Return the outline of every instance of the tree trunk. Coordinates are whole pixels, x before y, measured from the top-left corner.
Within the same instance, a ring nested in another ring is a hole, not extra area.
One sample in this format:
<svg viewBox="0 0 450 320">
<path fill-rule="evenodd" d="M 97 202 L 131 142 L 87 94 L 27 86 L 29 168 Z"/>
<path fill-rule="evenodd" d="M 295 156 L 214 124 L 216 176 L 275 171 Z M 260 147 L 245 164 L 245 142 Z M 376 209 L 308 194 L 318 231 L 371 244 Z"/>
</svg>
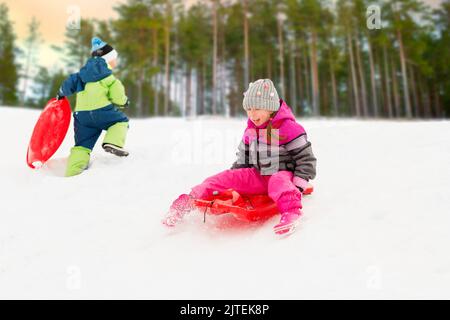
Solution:
<svg viewBox="0 0 450 320">
<path fill-rule="evenodd" d="M 376 78 L 374 61 L 372 49 L 370 39 L 368 35 L 367 34 L 368 50 L 369 59 L 370 67 L 371 86 L 372 92 L 372 109 L 373 115 L 374 117 L 378 117 L 378 109 L 379 111 L 377 92 Z"/>
<path fill-rule="evenodd" d="M 197 66 L 196 79 L 197 88 L 196 93 L 197 91 L 196 98 L 196 104 L 198 112 L 199 115 L 203 115 L 205 114 L 204 103 L 204 98 L 203 94 L 204 90 L 204 77 L 203 68 L 202 64 L 201 64 Z"/>
<path fill-rule="evenodd" d="M 152 79 L 151 84 L 152 82 L 153 96 L 153 112 L 154 116 L 158 116 L 157 96 L 157 92 L 156 88 L 157 84 L 157 75 L 155 74 Z"/>
<path fill-rule="evenodd" d="M 421 86 L 425 88 L 423 98 L 424 100 L 424 114 L 425 118 L 430 118 L 431 116 L 431 109 L 430 92 L 428 83 L 425 78 L 425 81 L 423 85 Z"/>
<path fill-rule="evenodd" d="M 302 58 L 302 54 L 300 49 L 297 44 L 297 42 L 295 42 L 295 53 L 297 62 L 295 65 L 297 69 L 296 73 L 297 77 L 298 89 L 298 105 L 301 111 L 303 108 L 303 101 L 305 97 L 303 89 L 303 77 Z"/>
<path fill-rule="evenodd" d="M 249 83 L 249 33 L 248 14 L 249 14 L 248 9 L 248 4 L 247 0 L 243 0 L 244 25 L 244 87 L 246 87 Z"/>
<path fill-rule="evenodd" d="M 84 46 L 81 36 L 81 35 L 79 32 L 78 41 L 79 41 L 78 44 L 79 51 L 78 52 L 79 56 L 78 57 L 79 69 L 81 69 L 84 65 L 85 53 L 80 49 L 85 47 Z M 83 26 L 81 23 L 80 27 L 82 28 Z"/>
<path fill-rule="evenodd" d="M 434 116 L 435 118 L 439 118 L 441 115 L 441 109 L 439 92 L 438 87 L 438 83 L 437 85 L 434 81 L 433 86 L 433 96 L 434 104 L 433 102 L 434 108 Z"/>
<path fill-rule="evenodd" d="M 278 19 L 278 32 L 279 50 L 280 70 L 280 83 L 282 99 L 286 99 L 285 79 L 284 62 L 284 50 L 283 35 L 282 24 L 281 20 Z"/>
<path fill-rule="evenodd" d="M 212 0 L 212 7 L 213 13 L 212 11 L 213 37 L 213 50 L 212 83 L 212 113 L 214 116 L 217 112 L 217 87 L 216 89 L 217 81 L 217 70 L 218 56 L 217 58 L 218 52 L 218 45 L 217 40 L 218 40 L 217 9 L 217 0 Z"/>
<path fill-rule="evenodd" d="M 347 101 L 347 105 L 348 107 L 346 111 L 347 111 L 346 115 L 354 116 L 356 112 L 356 108 L 355 103 L 356 99 L 354 99 L 355 94 L 353 88 L 354 88 L 351 73 L 351 69 L 349 64 L 348 67 L 348 74 L 351 75 L 346 78 L 347 82 L 347 97 L 346 95 Z"/>
<path fill-rule="evenodd" d="M 303 107 L 303 102 L 305 98 L 305 97 L 303 89 L 303 84 L 302 63 L 301 56 L 298 56 L 296 60 L 297 60 L 297 63 L 295 65 L 297 68 L 296 77 L 297 75 L 298 91 L 298 105 L 302 111 Z M 298 51 L 298 54 L 300 54 L 300 51 Z"/>
<path fill-rule="evenodd" d="M 431 118 L 432 116 L 431 96 L 430 88 L 428 84 L 427 85 L 425 97 L 425 111 L 426 109 L 425 116 L 427 118 Z"/>
<path fill-rule="evenodd" d="M 396 66 L 391 56 L 392 79 L 392 83 L 394 100 L 394 105 L 395 115 L 396 117 L 400 117 L 401 116 L 400 107 L 400 97 L 398 91 L 397 77 L 397 73 Z"/>
<path fill-rule="evenodd" d="M 21 98 L 21 105 L 22 107 L 25 106 L 27 90 L 28 90 L 28 83 L 30 68 L 32 54 L 32 50 L 33 50 L 32 44 L 31 43 L 28 47 L 28 49 L 26 61 L 24 76 L 24 81 L 23 90 Z"/>
<path fill-rule="evenodd" d="M 445 112 L 442 103 L 441 95 L 440 92 L 442 89 L 440 91 L 439 87 L 443 88 L 441 84 L 437 84 L 438 87 L 436 89 L 436 94 L 437 108 L 438 112 L 437 117 L 441 118 L 445 118 Z"/>
<path fill-rule="evenodd" d="M 178 71 L 178 88 L 177 93 L 175 98 L 178 103 L 180 113 L 180 115 L 184 107 L 184 103 L 185 99 L 184 98 L 185 82 L 185 78 L 184 73 L 185 75 L 185 69 L 184 65 L 180 60 L 180 68 Z"/>
<path fill-rule="evenodd" d="M 389 119 L 393 118 L 392 101 L 391 92 L 391 88 L 389 76 L 389 68 L 387 54 L 387 48 L 384 44 L 383 49 L 384 66 L 385 80 L 386 98 L 387 110 L 387 114 Z"/>
<path fill-rule="evenodd" d="M 249 63 L 249 73 L 250 79 L 256 79 L 254 74 L 255 70 L 255 68 L 253 66 L 253 60 L 250 56 Z"/>
<path fill-rule="evenodd" d="M 315 31 L 311 31 L 311 66 L 312 86 L 313 108 L 313 112 L 314 116 L 320 116 L 320 107 L 319 94 L 320 96 L 319 87 L 319 78 L 317 57 L 317 35 Z"/>
<path fill-rule="evenodd" d="M 373 63 L 375 67 L 375 73 L 380 78 L 376 79 L 375 78 L 375 83 L 377 92 L 378 112 L 378 117 L 380 117 L 386 114 L 382 108 L 385 104 L 385 100 L 383 86 L 383 74 L 381 71 L 381 50 L 375 50 L 377 51 L 372 51 L 373 55 Z"/>
<path fill-rule="evenodd" d="M 400 30 L 397 30 L 397 38 L 399 45 L 400 57 L 402 76 L 403 86 L 404 96 L 405 110 L 405 114 L 407 118 L 411 118 L 412 116 L 409 94 L 408 79 L 406 67 L 406 58 L 404 50 L 403 42 L 402 37 Z"/>
<path fill-rule="evenodd" d="M 200 102 L 200 106 L 203 113 L 204 114 L 206 114 L 206 106 L 208 102 L 206 100 L 207 81 L 207 77 L 206 62 L 204 61 L 202 61 L 201 83 L 200 92 L 201 99 Z"/>
<path fill-rule="evenodd" d="M 416 74 L 416 85 L 418 97 L 418 116 L 419 118 L 423 118 L 424 116 L 424 94 L 423 85 L 421 79 L 421 74 L 419 70 Z"/>
<path fill-rule="evenodd" d="M 357 118 L 361 116 L 361 113 L 359 101 L 359 94 L 357 80 L 356 72 L 355 68 L 355 64 L 352 45 L 352 37 L 350 31 L 348 31 L 347 34 L 347 42 L 350 60 L 351 73 L 352 77 L 352 85 L 353 83 L 352 89 L 354 97 L 354 104 Z"/>
<path fill-rule="evenodd" d="M 159 115 L 159 108 L 158 87 L 158 79 L 159 71 L 157 71 L 158 61 L 158 50 L 157 33 L 157 29 L 153 27 L 152 32 L 152 37 L 153 53 L 152 66 L 154 70 L 153 79 L 152 84 L 153 82 L 154 100 L 154 115 L 157 116 Z"/>
<path fill-rule="evenodd" d="M 415 77 L 414 73 L 413 66 L 409 65 L 410 83 L 410 87 L 412 92 L 413 108 L 413 116 L 417 118 L 419 118 L 419 103 L 416 85 Z"/>
<path fill-rule="evenodd" d="M 201 85 L 202 77 L 199 64 L 197 66 L 195 74 L 195 84 L 196 84 L 194 101 L 195 101 L 196 114 L 199 115 L 203 115 L 203 111 L 201 105 L 202 98 L 201 95 Z"/>
<path fill-rule="evenodd" d="M 174 37 L 175 35 L 174 44 L 174 60 L 173 69 L 172 73 L 173 73 L 174 84 L 173 97 L 171 100 L 173 101 L 174 105 L 180 112 L 181 114 L 181 99 L 177 99 L 179 98 L 179 94 L 181 90 L 181 73 L 183 72 L 183 68 L 179 54 L 179 42 L 180 44 L 178 30 L 175 30 Z"/>
<path fill-rule="evenodd" d="M 240 101 L 242 104 L 241 96 L 242 98 L 243 87 L 242 89 L 243 73 L 242 67 L 241 65 L 242 61 L 238 59 L 236 59 L 234 63 L 234 73 L 235 75 L 234 79 L 235 79 L 233 86 L 232 84 L 233 89 L 230 95 L 230 115 L 233 117 L 237 115 L 237 109 Z"/>
<path fill-rule="evenodd" d="M 268 50 L 267 63 L 267 78 L 272 79 L 272 61 L 271 52 L 272 51 Z"/>
<path fill-rule="evenodd" d="M 187 117 L 193 116 L 191 101 L 191 85 L 192 69 L 190 65 L 187 66 L 186 78 L 186 82 L 185 101 L 185 112 Z"/>
<path fill-rule="evenodd" d="M 179 66 L 174 66 L 173 74 L 174 82 L 173 99 L 171 99 L 176 107 L 180 110 L 181 106 L 181 104 L 178 99 L 180 89 L 179 76 Z M 177 60 L 178 62 L 178 57 L 176 57 Z"/>
<path fill-rule="evenodd" d="M 310 72 L 311 68 L 310 67 L 310 60 L 309 47 L 306 48 L 306 53 L 302 56 L 304 57 L 305 75 L 306 93 L 307 103 L 308 109 L 311 105 L 311 89 L 310 78 L 311 80 Z"/>
<path fill-rule="evenodd" d="M 227 79 L 225 75 L 226 69 L 225 71 L 225 66 L 222 62 L 219 65 L 219 77 L 221 85 L 219 89 L 219 113 L 221 113 L 228 117 L 230 116 L 230 112 L 229 107 L 226 103 L 225 98 L 225 93 L 228 87 L 228 83 Z"/>
<path fill-rule="evenodd" d="M 171 15 L 171 0 L 166 0 L 166 12 L 165 35 L 165 73 L 164 108 L 164 114 L 166 117 L 169 113 L 169 105 L 170 101 L 169 97 L 170 91 L 170 45 L 171 47 L 170 39 L 170 35 L 171 21 L 170 23 Z"/>
<path fill-rule="evenodd" d="M 296 69 L 295 62 L 296 64 L 295 57 L 295 50 L 294 45 L 295 44 L 291 43 L 290 58 L 290 69 L 289 67 L 290 73 L 290 90 L 289 88 L 290 93 L 289 95 L 294 114 L 296 114 L 297 108 L 297 97 L 296 86 L 297 88 L 296 81 L 297 77 L 296 76 Z"/>
<path fill-rule="evenodd" d="M 356 34 L 355 39 L 355 43 L 356 59 L 359 76 L 360 80 L 361 90 L 361 97 L 363 116 L 365 117 L 369 116 L 367 101 L 367 94 L 365 76 L 364 72 L 364 68 L 362 64 L 362 62 L 360 50 L 360 43 L 357 35 Z"/>
<path fill-rule="evenodd" d="M 137 99 L 137 117 L 142 117 L 143 115 L 143 86 L 145 79 L 145 74 L 144 70 L 142 70 L 139 76 L 137 83 L 138 96 Z"/>
<path fill-rule="evenodd" d="M 329 53 L 329 66 L 331 82 L 332 93 L 333 107 L 333 112 L 334 116 L 338 116 L 338 101 L 337 90 L 335 74 L 334 65 L 333 60 L 331 54 L 331 50 Z"/>
<path fill-rule="evenodd" d="M 160 96 L 164 93 L 162 92 L 163 86 L 163 73 L 161 72 L 159 72 L 157 76 L 157 101 L 158 107 L 162 107 L 159 105 L 159 101 L 160 103 L 162 97 Z M 162 110 L 158 109 L 158 114 L 161 115 L 161 111 Z M 164 112 L 163 109 L 162 112 Z"/>
<path fill-rule="evenodd" d="M 226 47 L 225 34 L 223 20 L 221 20 L 222 24 L 219 24 L 220 28 L 219 29 L 220 48 L 219 69 L 219 77 L 221 85 L 219 91 L 219 109 L 224 113 L 226 117 L 230 117 L 230 112 L 229 105 L 226 101 L 225 94 L 228 88 L 228 81 L 226 73 L 227 69 L 226 68 Z"/>
<path fill-rule="evenodd" d="M 328 73 L 321 73 L 323 74 L 319 74 L 320 79 L 319 83 L 321 84 L 320 90 L 321 100 L 320 98 L 321 104 L 321 108 L 320 113 L 325 115 L 329 115 L 330 113 L 329 88 L 329 84 L 330 82 L 327 77 Z"/>
</svg>

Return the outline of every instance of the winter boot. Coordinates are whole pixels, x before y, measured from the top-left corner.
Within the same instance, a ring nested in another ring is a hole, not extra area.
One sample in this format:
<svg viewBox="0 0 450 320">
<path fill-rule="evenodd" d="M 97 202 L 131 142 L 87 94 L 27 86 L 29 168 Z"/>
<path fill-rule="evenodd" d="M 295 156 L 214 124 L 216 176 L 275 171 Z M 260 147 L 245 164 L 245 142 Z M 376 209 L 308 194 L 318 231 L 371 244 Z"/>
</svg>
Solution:
<svg viewBox="0 0 450 320">
<path fill-rule="evenodd" d="M 67 177 L 71 177 L 82 173 L 88 167 L 89 163 L 91 150 L 87 148 L 80 146 L 76 146 L 71 149 L 70 157 L 69 155 L 65 176 Z"/>
<path fill-rule="evenodd" d="M 274 232 L 278 235 L 287 235 L 293 233 L 299 221 L 299 217 L 301 216 L 301 212 L 299 209 L 298 211 L 286 212 L 281 214 L 281 218 L 279 224 L 275 225 L 274 228 Z"/>
<path fill-rule="evenodd" d="M 128 152 L 122 148 L 115 145 L 111 144 L 104 143 L 102 146 L 105 151 L 109 153 L 113 154 L 120 157 L 127 157 L 129 154 L 129 152 Z"/>
<path fill-rule="evenodd" d="M 125 146 L 125 141 L 129 125 L 128 122 L 119 122 L 109 127 L 105 136 L 102 146 L 105 151 L 121 157 L 125 157 L 129 155 L 129 153 L 123 149 L 124 144 Z"/>
<path fill-rule="evenodd" d="M 169 212 L 165 218 L 162 222 L 165 226 L 171 227 L 175 226 L 186 214 L 195 209 L 194 198 L 190 195 L 186 194 L 182 194 L 174 201 L 170 208 Z"/>
</svg>

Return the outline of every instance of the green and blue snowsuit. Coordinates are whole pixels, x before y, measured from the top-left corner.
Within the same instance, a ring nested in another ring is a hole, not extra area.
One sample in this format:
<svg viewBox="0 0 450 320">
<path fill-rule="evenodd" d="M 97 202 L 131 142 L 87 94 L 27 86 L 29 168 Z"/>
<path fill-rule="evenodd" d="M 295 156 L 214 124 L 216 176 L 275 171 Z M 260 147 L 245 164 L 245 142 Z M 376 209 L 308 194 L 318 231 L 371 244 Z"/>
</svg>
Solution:
<svg viewBox="0 0 450 320">
<path fill-rule="evenodd" d="M 117 106 L 125 106 L 128 100 L 123 84 L 119 80 L 114 77 L 110 68 L 102 57 L 95 57 L 89 59 L 84 67 L 77 73 L 71 75 L 63 83 L 59 91 L 59 96 L 69 96 L 76 93 L 76 104 L 73 116 L 74 118 L 75 145 L 71 150 L 66 171 L 66 176 L 73 176 L 79 174 L 89 166 L 90 154 L 103 130 L 107 131 L 103 143 L 113 144 L 119 147 L 123 147 L 125 143 L 129 120 L 125 114 L 119 110 Z"/>
</svg>

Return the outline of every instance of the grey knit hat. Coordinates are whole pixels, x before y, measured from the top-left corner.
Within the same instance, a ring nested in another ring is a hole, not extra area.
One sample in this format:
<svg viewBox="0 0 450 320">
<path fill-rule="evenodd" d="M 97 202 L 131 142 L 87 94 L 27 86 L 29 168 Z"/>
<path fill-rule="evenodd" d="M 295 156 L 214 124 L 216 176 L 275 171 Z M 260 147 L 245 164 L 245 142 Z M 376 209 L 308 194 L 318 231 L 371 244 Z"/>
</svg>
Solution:
<svg viewBox="0 0 450 320">
<path fill-rule="evenodd" d="M 250 110 L 251 108 L 262 109 L 270 111 L 278 111 L 280 107 L 280 101 L 279 96 L 275 87 L 273 83 L 270 79 L 261 79 L 250 83 L 248 90 L 244 93 L 243 106 L 244 110 Z"/>
</svg>

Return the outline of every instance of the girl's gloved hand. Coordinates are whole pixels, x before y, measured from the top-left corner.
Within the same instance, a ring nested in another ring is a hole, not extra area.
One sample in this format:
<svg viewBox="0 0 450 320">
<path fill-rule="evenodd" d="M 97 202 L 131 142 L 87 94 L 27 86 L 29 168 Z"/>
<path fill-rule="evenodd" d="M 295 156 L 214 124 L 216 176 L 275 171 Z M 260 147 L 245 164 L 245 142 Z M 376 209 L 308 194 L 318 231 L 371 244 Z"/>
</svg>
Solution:
<svg viewBox="0 0 450 320">
<path fill-rule="evenodd" d="M 293 180 L 294 185 L 298 187 L 297 188 L 301 189 L 299 190 L 302 192 L 307 189 L 308 185 L 308 181 L 305 180 L 297 176 L 295 176 Z"/>
<path fill-rule="evenodd" d="M 312 193 L 313 193 L 314 189 L 312 184 L 311 184 L 307 181 L 299 177 L 294 177 L 293 182 L 297 187 L 303 195 L 308 195 Z"/>
</svg>

